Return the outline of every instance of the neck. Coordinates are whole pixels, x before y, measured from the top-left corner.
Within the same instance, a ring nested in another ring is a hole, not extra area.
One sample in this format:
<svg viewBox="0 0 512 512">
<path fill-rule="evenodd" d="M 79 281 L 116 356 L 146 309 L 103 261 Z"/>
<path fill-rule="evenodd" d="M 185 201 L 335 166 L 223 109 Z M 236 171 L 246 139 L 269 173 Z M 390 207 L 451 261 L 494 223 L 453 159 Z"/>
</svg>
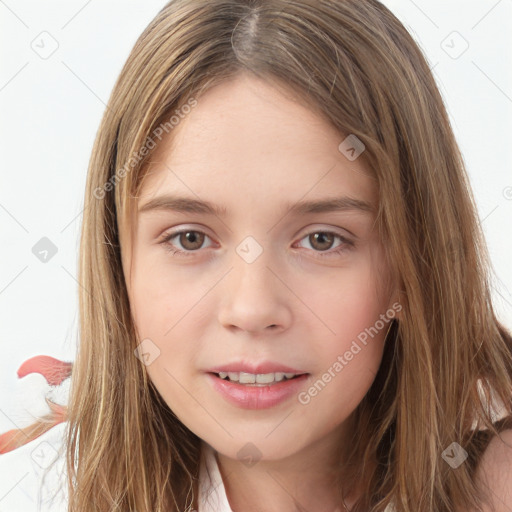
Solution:
<svg viewBox="0 0 512 512">
<path fill-rule="evenodd" d="M 228 458 L 217 452 L 217 460 L 232 512 L 259 512 L 263 509 L 267 512 L 293 512 L 314 510 L 318 512 L 345 512 L 337 478 L 340 465 L 340 430 L 336 430 L 320 440 L 287 457 L 277 460 L 260 459 L 255 465 L 248 467 L 241 461 Z"/>
</svg>

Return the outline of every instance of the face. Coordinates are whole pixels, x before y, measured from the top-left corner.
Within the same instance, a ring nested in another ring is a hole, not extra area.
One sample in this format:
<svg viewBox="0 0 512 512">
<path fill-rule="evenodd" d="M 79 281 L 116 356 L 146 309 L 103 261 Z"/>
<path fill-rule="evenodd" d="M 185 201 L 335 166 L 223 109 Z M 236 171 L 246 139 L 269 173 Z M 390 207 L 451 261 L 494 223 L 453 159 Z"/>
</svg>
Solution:
<svg viewBox="0 0 512 512">
<path fill-rule="evenodd" d="M 384 259 L 384 250 L 374 224 L 378 195 L 376 184 L 359 158 L 350 159 L 337 147 L 347 137 L 288 95 L 255 78 L 242 75 L 209 90 L 156 148 L 138 203 L 135 239 L 122 235 L 123 266 L 132 310 L 148 374 L 165 401 L 186 426 L 222 454 L 234 458 L 249 443 L 257 447 L 260 457 L 270 459 L 285 458 L 327 438 L 339 439 L 345 422 L 370 388 L 380 364 L 389 323 L 396 311 Z M 234 380 L 238 372 L 267 374 L 302 373 L 302 377 L 258 386 L 225 381 L 213 374 L 230 369 Z M 301 203 L 339 199 L 338 208 L 296 208 Z M 191 201 L 209 202 L 216 212 Z"/>
</svg>

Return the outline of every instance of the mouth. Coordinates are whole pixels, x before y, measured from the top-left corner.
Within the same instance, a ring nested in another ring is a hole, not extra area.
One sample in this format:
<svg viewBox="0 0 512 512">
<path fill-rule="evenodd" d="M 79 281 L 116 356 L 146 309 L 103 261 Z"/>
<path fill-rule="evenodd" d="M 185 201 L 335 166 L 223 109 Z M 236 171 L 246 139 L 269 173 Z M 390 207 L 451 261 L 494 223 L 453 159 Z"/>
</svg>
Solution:
<svg viewBox="0 0 512 512">
<path fill-rule="evenodd" d="M 210 372 L 210 374 L 215 376 L 222 380 L 231 382 L 236 384 L 250 386 L 259 387 L 275 385 L 282 382 L 285 382 L 303 377 L 309 375 L 308 373 L 293 373 L 277 372 L 261 374 L 255 374 L 244 372 Z"/>
<path fill-rule="evenodd" d="M 207 372 L 207 375 L 214 390 L 231 404 L 243 409 L 268 409 L 289 401 L 292 397 L 297 395 L 306 384 L 312 374 L 304 373 L 297 374 L 278 372 L 267 374 L 254 374 L 242 372 Z"/>
</svg>

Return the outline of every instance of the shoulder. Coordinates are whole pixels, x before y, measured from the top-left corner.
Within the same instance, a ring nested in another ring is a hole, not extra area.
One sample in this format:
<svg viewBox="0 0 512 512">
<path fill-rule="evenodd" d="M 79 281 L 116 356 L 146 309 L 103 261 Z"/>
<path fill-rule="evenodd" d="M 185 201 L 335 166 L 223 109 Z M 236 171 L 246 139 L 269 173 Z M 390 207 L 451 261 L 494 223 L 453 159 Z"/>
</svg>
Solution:
<svg viewBox="0 0 512 512">
<path fill-rule="evenodd" d="M 483 494 L 487 497 L 482 510 L 484 512 L 510 512 L 512 509 L 512 429 L 508 429 L 500 433 L 500 436 L 494 436 L 486 449 L 476 470 L 475 479 L 477 485 L 481 490 Z"/>
</svg>

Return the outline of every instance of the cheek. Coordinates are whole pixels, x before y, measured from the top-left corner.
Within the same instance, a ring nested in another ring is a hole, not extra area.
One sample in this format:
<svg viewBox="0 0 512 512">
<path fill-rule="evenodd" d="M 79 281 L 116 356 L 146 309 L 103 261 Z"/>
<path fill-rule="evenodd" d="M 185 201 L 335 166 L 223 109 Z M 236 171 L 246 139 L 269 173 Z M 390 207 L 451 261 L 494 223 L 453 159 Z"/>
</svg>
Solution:
<svg viewBox="0 0 512 512">
<path fill-rule="evenodd" d="M 195 367 L 198 347 L 194 342 L 198 337 L 192 321 L 196 310 L 201 291 L 196 283 L 186 280 L 177 273 L 170 277 L 168 273 L 154 266 L 150 269 L 141 271 L 134 282 L 133 305 L 133 314 L 140 340 L 150 340 L 157 348 L 158 356 L 146 368 L 147 374 L 164 400 L 182 422 L 189 416 L 183 417 L 182 413 L 190 409 L 190 396 L 200 396 L 201 390 L 196 387 L 197 383 L 191 377 Z"/>
<path fill-rule="evenodd" d="M 383 281 L 383 274 L 377 274 L 365 259 L 361 258 L 357 263 L 348 268 L 340 268 L 334 273 L 317 278 L 313 282 L 308 279 L 304 279 L 304 287 L 300 292 L 301 296 L 307 297 L 306 302 L 311 311 L 318 320 L 319 330 L 316 339 L 320 338 L 329 347 L 341 349 L 346 341 L 356 337 L 367 329 L 375 325 L 381 314 L 385 314 L 389 306 L 383 290 L 379 287 L 379 283 Z"/>
<path fill-rule="evenodd" d="M 384 341 L 390 322 L 380 320 L 380 315 L 386 312 L 386 307 L 380 308 L 376 302 L 360 297 L 347 302 L 341 308 L 337 308 L 325 316 L 330 328 L 333 332 L 327 332 L 324 336 L 315 338 L 315 346 L 313 350 L 316 354 L 319 372 L 332 374 L 336 374 L 335 380 L 348 391 L 357 392 L 358 387 L 369 386 L 377 372 L 381 362 L 384 345 Z"/>
<path fill-rule="evenodd" d="M 385 317 L 388 306 L 381 291 L 376 286 L 376 278 L 371 267 L 362 264 L 348 271 L 338 272 L 336 279 L 326 280 L 322 283 L 317 283 L 314 293 L 310 294 L 308 304 L 322 322 L 314 321 L 321 331 L 317 331 L 316 335 L 311 334 L 311 353 L 313 360 L 317 361 L 315 367 L 317 376 L 327 382 L 324 387 L 320 384 L 322 401 L 339 400 L 357 405 L 371 385 L 379 368 L 384 348 L 384 341 L 391 321 Z"/>
<path fill-rule="evenodd" d="M 177 411 L 186 406 L 190 396 L 184 393 L 180 383 L 185 384 L 189 393 L 196 393 L 190 378 L 190 373 L 196 364 L 197 348 L 193 339 L 198 339 L 191 320 L 200 304 L 201 290 L 196 281 L 188 279 L 176 272 L 170 278 L 170 273 L 155 265 L 141 265 L 140 269 L 134 277 L 130 303 L 139 338 L 138 342 L 148 344 L 157 356 L 145 367 L 148 375 L 164 399 L 173 410 Z"/>
<path fill-rule="evenodd" d="M 186 318 L 189 312 L 207 291 L 202 280 L 188 269 L 172 268 L 161 261 L 161 254 L 156 261 L 149 258 L 140 260 L 133 282 L 133 292 L 130 299 L 133 314 L 141 336 L 154 337 L 165 339 L 170 339 L 181 326 L 186 323 Z"/>
</svg>

